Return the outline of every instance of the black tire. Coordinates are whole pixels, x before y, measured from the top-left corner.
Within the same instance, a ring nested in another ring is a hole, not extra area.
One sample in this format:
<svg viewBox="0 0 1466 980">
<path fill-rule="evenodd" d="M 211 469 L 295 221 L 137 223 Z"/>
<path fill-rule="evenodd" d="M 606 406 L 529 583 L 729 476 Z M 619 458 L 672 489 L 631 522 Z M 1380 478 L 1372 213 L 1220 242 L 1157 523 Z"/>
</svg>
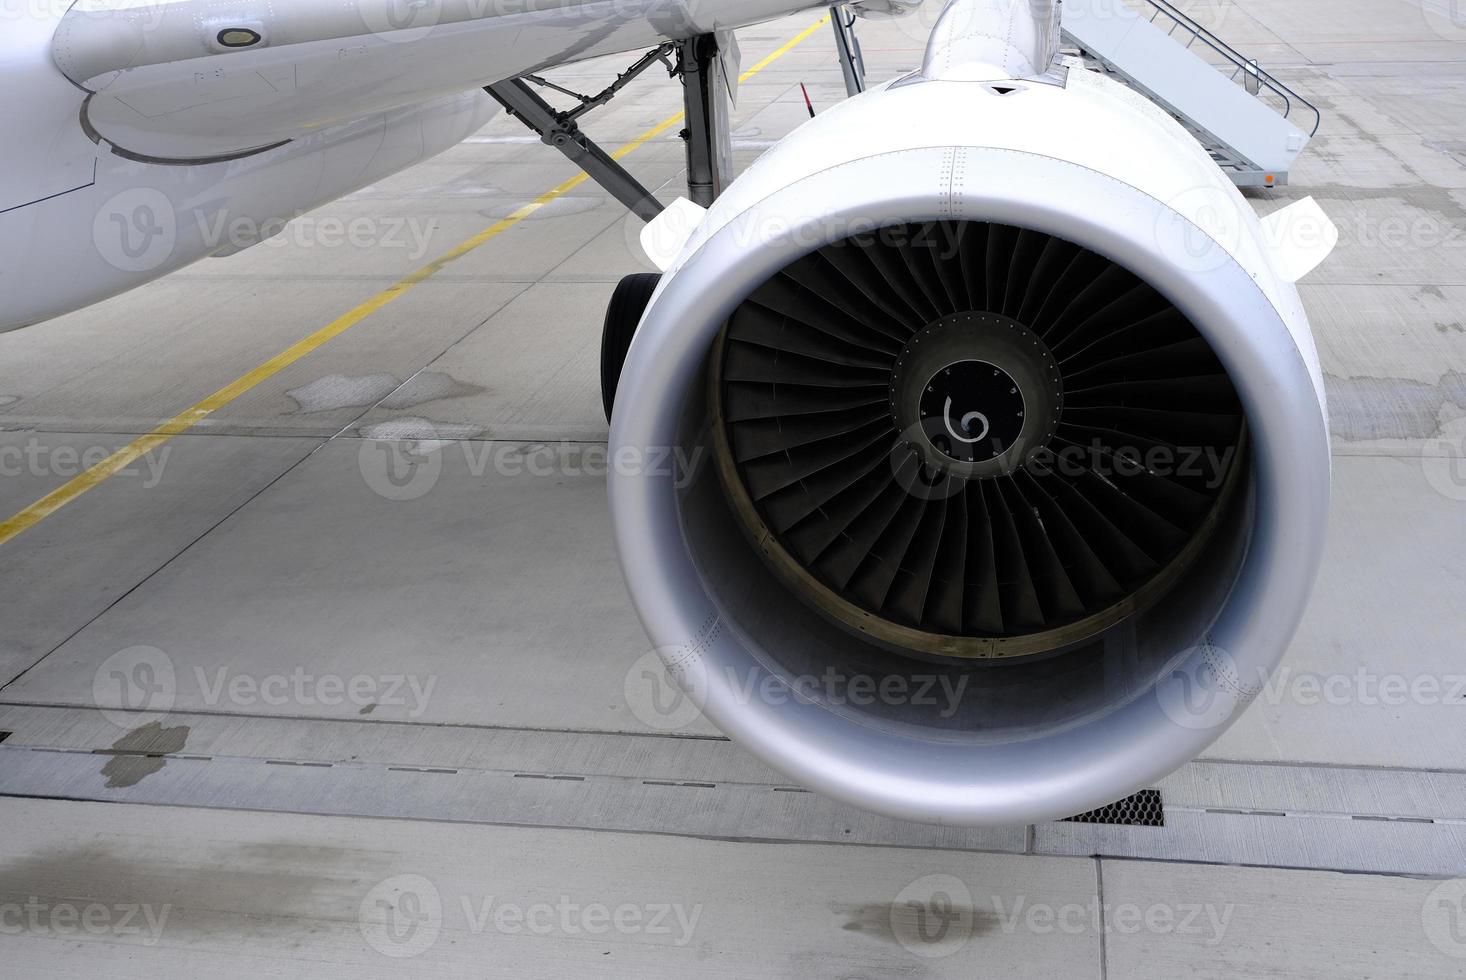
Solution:
<svg viewBox="0 0 1466 980">
<path fill-rule="evenodd" d="M 610 301 L 604 322 L 601 355 L 601 384 L 605 414 L 608 422 L 612 416 L 620 375 L 633 338 L 653 294 L 661 278 L 659 274 L 643 273 L 626 276 L 617 286 Z"/>
</svg>

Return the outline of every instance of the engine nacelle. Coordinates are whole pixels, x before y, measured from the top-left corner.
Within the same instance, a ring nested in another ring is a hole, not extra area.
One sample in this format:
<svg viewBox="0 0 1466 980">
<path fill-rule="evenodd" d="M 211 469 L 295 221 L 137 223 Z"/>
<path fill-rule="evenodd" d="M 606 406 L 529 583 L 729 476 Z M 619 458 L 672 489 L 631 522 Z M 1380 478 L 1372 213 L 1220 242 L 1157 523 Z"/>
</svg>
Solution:
<svg viewBox="0 0 1466 980">
<path fill-rule="evenodd" d="M 668 446 L 703 464 L 683 473 L 615 473 L 610 490 L 618 547 L 637 611 L 669 668 L 714 724 L 779 770 L 815 790 L 892 816 L 952 824 L 1008 824 L 1062 818 L 1123 798 L 1194 758 L 1236 718 L 1280 660 L 1301 618 L 1322 553 L 1329 497 L 1330 453 L 1321 372 L 1294 281 L 1328 253 L 1334 229 L 1308 201 L 1264 223 L 1182 127 L 1130 90 L 1073 66 L 1021 81 L 921 74 L 883 86 L 823 114 L 760 159 L 712 208 L 664 275 L 626 360 L 612 434 L 612 458 L 664 458 Z"/>
</svg>

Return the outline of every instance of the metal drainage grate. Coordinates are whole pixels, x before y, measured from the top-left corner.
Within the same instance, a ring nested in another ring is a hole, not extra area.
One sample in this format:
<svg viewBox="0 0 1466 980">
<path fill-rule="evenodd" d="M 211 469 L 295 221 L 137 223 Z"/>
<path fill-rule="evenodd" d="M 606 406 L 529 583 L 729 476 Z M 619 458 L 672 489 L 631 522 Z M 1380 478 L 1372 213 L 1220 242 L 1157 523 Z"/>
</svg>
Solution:
<svg viewBox="0 0 1466 980">
<path fill-rule="evenodd" d="M 1162 795 L 1158 789 L 1147 789 L 1110 805 L 1069 818 L 1061 822 L 1158 827 L 1165 826 Z"/>
</svg>

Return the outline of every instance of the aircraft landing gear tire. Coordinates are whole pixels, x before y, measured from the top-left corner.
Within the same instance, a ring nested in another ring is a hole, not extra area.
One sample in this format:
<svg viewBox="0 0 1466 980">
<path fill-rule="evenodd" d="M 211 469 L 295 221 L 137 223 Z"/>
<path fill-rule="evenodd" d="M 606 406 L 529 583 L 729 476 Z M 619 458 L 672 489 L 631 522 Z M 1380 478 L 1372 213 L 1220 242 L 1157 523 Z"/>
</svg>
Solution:
<svg viewBox="0 0 1466 980">
<path fill-rule="evenodd" d="M 609 423 L 612 416 L 619 379 L 632 340 L 661 277 L 654 273 L 642 273 L 624 277 L 616 288 L 608 307 L 603 329 L 601 357 L 601 385 L 605 414 Z"/>
</svg>

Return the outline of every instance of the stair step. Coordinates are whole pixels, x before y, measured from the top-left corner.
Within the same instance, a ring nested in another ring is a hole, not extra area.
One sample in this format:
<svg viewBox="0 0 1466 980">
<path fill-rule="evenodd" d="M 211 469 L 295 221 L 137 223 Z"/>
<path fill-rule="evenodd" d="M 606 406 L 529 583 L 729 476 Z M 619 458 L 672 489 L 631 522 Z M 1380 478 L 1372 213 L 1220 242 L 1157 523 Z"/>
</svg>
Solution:
<svg viewBox="0 0 1466 980">
<path fill-rule="evenodd" d="M 1064 40 L 1080 50 L 1090 66 L 1136 89 L 1178 119 L 1231 175 L 1238 185 L 1271 187 L 1286 184 L 1291 165 L 1316 131 L 1321 118 L 1317 108 L 1165 0 L 1136 0 L 1136 4 L 1151 10 L 1149 18 L 1109 0 L 1066 0 L 1063 9 Z M 1308 132 L 1299 128 L 1290 116 L 1313 122 Z"/>
</svg>

